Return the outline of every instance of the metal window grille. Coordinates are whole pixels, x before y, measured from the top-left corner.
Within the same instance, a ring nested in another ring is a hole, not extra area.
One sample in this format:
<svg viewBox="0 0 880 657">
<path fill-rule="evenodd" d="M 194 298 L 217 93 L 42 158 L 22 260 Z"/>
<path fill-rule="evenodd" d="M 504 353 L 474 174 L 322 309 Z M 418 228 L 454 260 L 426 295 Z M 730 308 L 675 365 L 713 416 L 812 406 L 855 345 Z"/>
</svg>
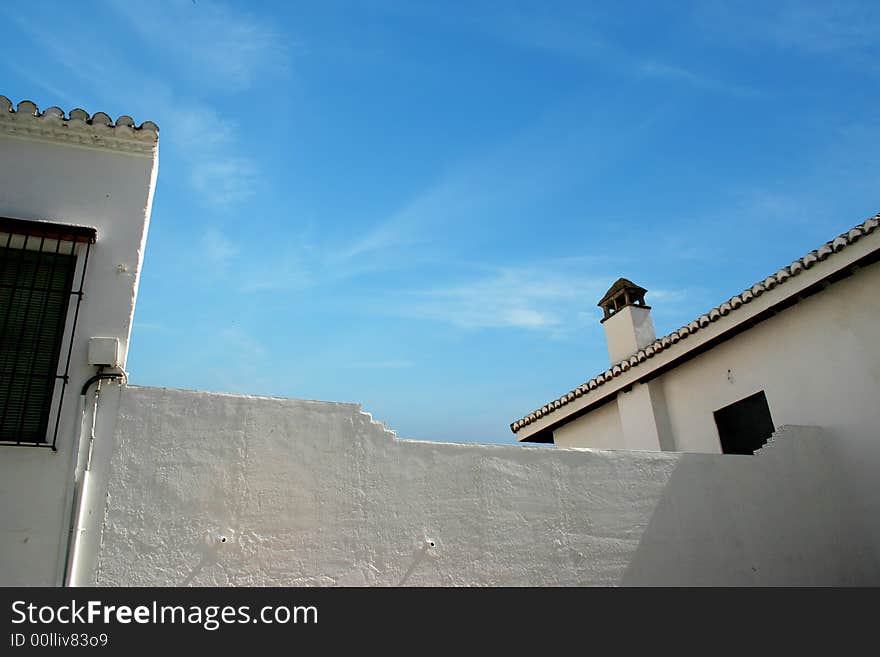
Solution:
<svg viewBox="0 0 880 657">
<path fill-rule="evenodd" d="M 96 237 L 95 229 L 42 222 L 0 218 L 0 444 L 29 445 L 55 448 L 65 389 L 69 379 L 70 360 L 90 248 Z M 68 321 L 72 307 L 72 320 Z"/>
</svg>

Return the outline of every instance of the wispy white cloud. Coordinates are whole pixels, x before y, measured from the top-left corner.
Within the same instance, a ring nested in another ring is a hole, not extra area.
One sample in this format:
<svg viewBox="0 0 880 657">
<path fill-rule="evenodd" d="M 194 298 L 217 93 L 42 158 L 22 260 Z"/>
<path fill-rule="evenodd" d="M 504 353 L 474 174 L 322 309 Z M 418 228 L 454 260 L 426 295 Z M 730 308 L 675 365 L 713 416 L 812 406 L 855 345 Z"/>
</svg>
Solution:
<svg viewBox="0 0 880 657">
<path fill-rule="evenodd" d="M 439 272 L 454 259 L 470 262 L 476 244 L 494 244 L 499 218 L 520 213 L 527 206 L 536 207 L 574 182 L 600 176 L 604 168 L 613 166 L 642 145 L 642 139 L 665 113 L 661 107 L 642 110 L 631 120 L 621 122 L 619 109 L 613 100 L 594 103 L 586 114 L 579 102 L 570 100 L 552 108 L 518 132 L 496 142 L 480 145 L 386 215 L 371 221 L 356 222 L 341 235 L 314 230 L 312 234 L 288 234 L 260 247 L 263 258 L 244 264 L 238 275 L 242 291 L 297 291 L 318 285 L 327 286 L 387 271 L 406 271 L 416 276 L 429 270 L 449 282 L 448 272 Z M 553 325 L 556 321 L 550 314 L 516 306 L 500 310 L 503 324 L 536 327 Z M 583 266 L 583 253 L 576 250 L 571 258 L 556 257 L 555 266 Z M 589 259 L 608 259 L 608 253 L 595 253 Z M 452 284 L 445 287 L 448 296 L 455 296 Z M 477 318 L 469 323 L 481 326 L 485 321 Z M 609 124 L 617 126 L 612 132 L 606 128 Z"/>
<path fill-rule="evenodd" d="M 37 75 L 28 67 L 19 63 L 13 59 L 9 58 L 2 64 L 13 71 L 19 76 L 33 85 L 42 89 L 59 102 L 65 103 L 68 107 L 73 108 L 77 102 L 74 97 L 55 85 L 49 83 L 43 76 Z M 28 99 L 35 103 L 35 99 Z"/>
<path fill-rule="evenodd" d="M 842 0 L 834 2 L 820 2 L 805 0 L 785 0 L 778 2 L 756 4 L 746 9 L 729 3 L 702 3 L 697 5 L 696 20 L 702 32 L 714 40 L 722 39 L 728 43 L 753 44 L 756 40 L 783 48 L 793 48 L 816 53 L 840 53 L 869 50 L 872 54 L 880 37 L 880 12 L 874 0 Z"/>
<path fill-rule="evenodd" d="M 237 327 L 230 327 L 220 330 L 217 334 L 220 340 L 227 350 L 235 354 L 238 360 L 253 362 L 267 358 L 268 351 L 262 342 L 255 338 L 244 329 Z"/>
<path fill-rule="evenodd" d="M 342 271 L 368 271 L 433 260 L 440 244 L 447 258 L 476 239 L 495 239 L 485 231 L 498 218 L 551 198 L 575 180 L 584 180 L 610 166 L 641 145 L 640 138 L 650 130 L 664 113 L 663 108 L 653 108 L 640 112 L 633 120 L 622 122 L 614 100 L 593 103 L 587 113 L 577 100 L 570 99 L 538 116 L 531 124 L 497 142 L 475 146 L 467 158 L 454 164 L 388 215 L 367 224 L 363 231 L 346 242 L 336 243 L 327 264 Z M 615 131 L 606 130 L 609 123 L 615 124 Z"/>
<path fill-rule="evenodd" d="M 95 88 L 110 81 L 114 82 L 117 75 L 108 63 L 111 59 L 107 48 L 96 42 L 90 29 L 78 30 L 69 25 L 70 31 L 62 31 L 61 26 L 48 22 L 37 22 L 29 19 L 8 5 L 0 5 L 0 14 L 7 25 L 16 29 L 25 35 L 44 60 L 52 61 L 63 70 L 67 70 L 75 80 L 86 83 Z M 65 89 L 55 85 L 52 92 L 63 98 L 73 97 Z M 123 89 L 129 87 L 130 83 L 124 84 Z M 84 23 L 84 29 L 89 27 Z"/>
<path fill-rule="evenodd" d="M 386 360 L 382 361 L 370 361 L 346 363 L 342 366 L 353 369 L 378 369 L 382 370 L 397 369 L 405 369 L 413 367 L 414 363 L 408 360 Z"/>
<path fill-rule="evenodd" d="M 634 74 L 662 80 L 683 82 L 697 88 L 730 96 L 739 97 L 755 96 L 759 93 L 756 89 L 729 81 L 704 75 L 685 67 L 674 65 L 654 59 L 647 59 L 635 57 L 628 57 L 627 65 Z"/>
<path fill-rule="evenodd" d="M 237 271 L 238 289 L 242 293 L 277 292 L 291 293 L 310 289 L 321 283 L 329 283 L 334 280 L 321 263 L 313 260 L 301 261 L 296 258 L 294 249 L 285 254 L 281 248 L 268 248 L 262 252 L 260 259 L 243 262 L 241 268 Z"/>
<path fill-rule="evenodd" d="M 189 0 L 155 0 L 149 3 L 133 3 L 128 0 L 106 0 L 106 4 L 117 12 L 140 38 L 164 58 L 172 58 L 187 75 L 201 84 L 225 89 L 243 89 L 252 85 L 258 76 L 281 73 L 287 70 L 288 50 L 285 41 L 271 23 L 245 10 L 231 7 L 221 2 L 193 2 Z"/>
<path fill-rule="evenodd" d="M 193 99 L 175 99 L 169 94 L 158 94 L 154 97 L 153 106 L 157 113 L 163 147 L 173 148 L 189 168 L 188 182 L 204 204 L 216 208 L 231 208 L 255 195 L 261 188 L 260 168 L 256 160 L 242 149 L 239 126 L 233 121 L 220 115 L 214 108 Z"/>
<path fill-rule="evenodd" d="M 217 270 L 225 270 L 233 258 L 239 253 L 239 249 L 228 239 L 220 233 L 213 229 L 209 229 L 201 238 L 202 251 L 210 264 Z"/>
<path fill-rule="evenodd" d="M 880 35 L 880 13 L 875 2 L 866 3 L 862 2 L 806 3 L 800 0 L 796 2 L 788 2 L 778 7 L 775 19 L 764 23 L 768 36 L 778 42 L 812 50 L 827 51 L 847 50 L 865 48 L 875 49 Z"/>
<path fill-rule="evenodd" d="M 259 170 L 254 160 L 244 157 L 226 156 L 214 161 L 208 153 L 203 153 L 192 165 L 190 179 L 193 186 L 205 202 L 216 206 L 227 207 L 245 200 L 254 195 L 259 183 Z"/>
<path fill-rule="evenodd" d="M 529 8 L 511 3 L 492 4 L 488 9 L 472 8 L 467 12 L 449 12 L 445 7 L 408 3 L 394 4 L 388 11 L 407 14 L 416 13 L 435 21 L 453 21 L 456 29 L 472 29 L 521 47 L 544 51 L 637 78 L 648 78 L 693 86 L 707 91 L 735 97 L 752 96 L 760 93 L 756 89 L 726 78 L 722 74 L 702 71 L 691 63 L 674 62 L 667 53 L 646 51 L 630 45 L 624 45 L 607 36 L 608 30 L 603 30 L 603 24 L 608 22 L 607 12 L 593 6 L 576 5 L 563 12 L 551 5 Z"/>
<path fill-rule="evenodd" d="M 545 263 L 539 268 L 504 268 L 491 270 L 466 282 L 450 286 L 409 291 L 395 304 L 389 304 L 390 311 L 406 316 L 446 323 L 465 329 L 509 328 L 557 333 L 572 325 L 580 308 L 586 303 L 600 295 L 607 283 L 606 277 L 591 278 L 572 274 L 558 263 Z"/>
<path fill-rule="evenodd" d="M 86 18 L 72 18 L 75 24 L 45 21 L 38 23 L 4 7 L 2 12 L 7 20 L 37 44 L 42 55 L 70 73 L 69 80 L 91 88 L 95 94 L 140 120 L 150 119 L 159 125 L 162 147 L 175 150 L 189 169 L 188 183 L 203 203 L 215 208 L 229 208 L 249 198 L 258 190 L 261 177 L 258 162 L 243 148 L 238 125 L 198 98 L 205 85 L 186 83 L 187 94 L 179 94 L 174 90 L 181 84 L 155 72 L 148 62 L 129 60 L 109 40 L 97 38 Z M 145 24 L 157 27 L 132 4 L 113 2 L 113 6 L 128 14 L 136 11 L 141 20 L 132 19 L 130 26 L 141 30 Z M 174 48 L 192 47 L 196 57 L 200 47 L 198 39 L 191 43 L 184 39 Z M 73 97 L 65 87 L 56 86 L 52 94 L 61 99 Z M 234 65 L 249 67 L 250 75 L 256 75 L 260 68 L 254 60 Z M 221 9 L 232 24 L 238 20 L 230 9 Z M 167 37 L 161 28 L 155 35 L 164 43 Z M 136 116 L 138 107 L 149 116 Z M 92 112 L 106 108 L 87 108 Z M 260 33 L 254 30 L 258 41 Z"/>
<path fill-rule="evenodd" d="M 516 19 L 507 23 L 507 29 L 502 34 L 514 42 L 528 47 L 537 48 L 622 72 L 635 77 L 682 83 L 705 90 L 738 97 L 755 95 L 757 91 L 747 86 L 716 76 L 708 75 L 689 66 L 669 61 L 661 54 L 637 52 L 614 42 L 592 27 L 588 19 L 565 21 L 553 18 L 518 15 Z"/>
<path fill-rule="evenodd" d="M 691 290 L 683 289 L 672 289 L 654 288 L 656 289 L 651 289 L 649 293 L 652 303 L 661 302 L 665 304 L 677 303 L 686 300 L 691 295 Z"/>
<path fill-rule="evenodd" d="M 396 211 L 372 224 L 348 243 L 338 247 L 331 258 L 336 261 L 362 260 L 373 257 L 386 257 L 390 251 L 410 250 L 415 246 L 437 237 L 436 229 L 447 229 L 487 207 L 499 190 L 494 184 L 487 184 L 487 172 L 494 170 L 489 168 L 478 169 L 471 162 L 430 185 Z"/>
</svg>

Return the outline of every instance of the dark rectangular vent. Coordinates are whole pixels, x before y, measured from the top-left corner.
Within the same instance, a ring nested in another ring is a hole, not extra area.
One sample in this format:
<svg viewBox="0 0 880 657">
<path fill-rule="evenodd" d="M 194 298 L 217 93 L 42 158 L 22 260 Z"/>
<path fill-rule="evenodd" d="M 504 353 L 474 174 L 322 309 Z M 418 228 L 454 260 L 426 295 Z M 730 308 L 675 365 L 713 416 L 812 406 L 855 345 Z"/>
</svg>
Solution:
<svg viewBox="0 0 880 657">
<path fill-rule="evenodd" d="M 775 430 L 765 392 L 761 391 L 714 412 L 714 418 L 719 434 L 723 454 L 752 454 L 766 443 Z"/>
</svg>

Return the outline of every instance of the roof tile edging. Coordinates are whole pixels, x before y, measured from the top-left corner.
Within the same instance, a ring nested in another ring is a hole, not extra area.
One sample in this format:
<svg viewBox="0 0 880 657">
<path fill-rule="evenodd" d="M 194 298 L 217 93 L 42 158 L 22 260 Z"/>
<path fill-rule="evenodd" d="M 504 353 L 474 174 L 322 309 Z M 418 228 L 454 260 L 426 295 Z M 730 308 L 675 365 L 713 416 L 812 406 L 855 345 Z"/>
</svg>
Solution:
<svg viewBox="0 0 880 657">
<path fill-rule="evenodd" d="M 159 128 L 154 122 L 146 121 L 137 126 L 130 116 L 122 115 L 114 122 L 110 116 L 103 112 L 97 112 L 92 115 L 82 109 L 72 109 L 67 116 L 61 108 L 53 106 L 41 112 L 36 104 L 27 100 L 21 101 L 15 108 L 7 97 L 0 95 L 0 132 L 29 137 L 39 137 L 82 145 L 105 147 L 128 152 L 151 153 L 155 150 L 158 139 Z"/>
<path fill-rule="evenodd" d="M 566 394 L 512 423 L 510 427 L 514 433 L 595 389 L 633 367 L 637 366 L 653 356 L 739 308 L 805 270 L 839 252 L 862 237 L 871 233 L 880 225 L 880 212 L 862 223 L 857 225 L 759 282 L 680 328 L 662 337 L 612 366 L 607 370 Z"/>
</svg>

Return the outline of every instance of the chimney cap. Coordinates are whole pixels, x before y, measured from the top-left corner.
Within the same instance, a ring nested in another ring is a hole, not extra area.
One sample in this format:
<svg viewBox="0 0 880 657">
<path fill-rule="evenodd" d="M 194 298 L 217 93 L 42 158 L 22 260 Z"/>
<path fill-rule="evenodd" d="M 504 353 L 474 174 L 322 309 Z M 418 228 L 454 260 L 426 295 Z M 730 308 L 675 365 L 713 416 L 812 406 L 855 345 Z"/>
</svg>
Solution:
<svg viewBox="0 0 880 657">
<path fill-rule="evenodd" d="M 611 316 L 624 307 L 633 305 L 650 310 L 650 307 L 645 304 L 643 296 L 647 293 L 646 289 L 625 278 L 620 278 L 615 281 L 602 298 L 597 305 L 603 309 L 604 313 L 603 321 Z"/>
</svg>

